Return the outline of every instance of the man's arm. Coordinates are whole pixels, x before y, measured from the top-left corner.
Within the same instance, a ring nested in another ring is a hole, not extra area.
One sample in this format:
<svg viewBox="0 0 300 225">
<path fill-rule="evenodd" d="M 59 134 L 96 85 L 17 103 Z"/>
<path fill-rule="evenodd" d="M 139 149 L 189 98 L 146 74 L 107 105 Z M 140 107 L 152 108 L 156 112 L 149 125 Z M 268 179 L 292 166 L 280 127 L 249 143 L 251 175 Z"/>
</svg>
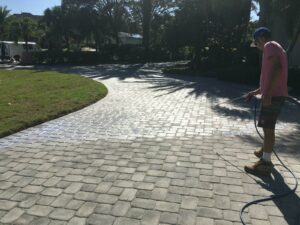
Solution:
<svg viewBox="0 0 300 225">
<path fill-rule="evenodd" d="M 282 72 L 282 65 L 279 56 L 275 55 L 277 56 L 272 56 L 267 59 L 271 61 L 270 62 L 272 66 L 270 77 L 270 82 L 267 87 L 266 95 L 264 96 L 263 97 L 263 104 L 267 106 L 267 105 L 271 105 L 272 94 L 277 83 L 278 83 L 280 76 Z"/>
</svg>

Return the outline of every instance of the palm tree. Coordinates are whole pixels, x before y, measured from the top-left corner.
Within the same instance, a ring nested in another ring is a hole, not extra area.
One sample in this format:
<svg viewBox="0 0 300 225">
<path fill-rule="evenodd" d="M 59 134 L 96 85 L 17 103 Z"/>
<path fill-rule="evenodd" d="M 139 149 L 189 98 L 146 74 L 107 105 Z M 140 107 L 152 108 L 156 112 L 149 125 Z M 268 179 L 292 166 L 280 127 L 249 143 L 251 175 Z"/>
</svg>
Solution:
<svg viewBox="0 0 300 225">
<path fill-rule="evenodd" d="M 19 43 L 18 42 L 21 36 L 21 30 L 20 23 L 17 19 L 13 18 L 14 19 L 11 19 L 8 26 L 9 28 L 8 35 L 9 39 L 15 42 L 15 43 Z"/>
<path fill-rule="evenodd" d="M 26 50 L 27 53 L 28 51 L 28 45 L 29 39 L 33 37 L 34 31 L 36 27 L 36 25 L 33 20 L 28 18 L 23 18 L 25 19 L 21 20 L 20 25 L 21 30 L 21 34 L 25 42 Z"/>
<path fill-rule="evenodd" d="M 57 49 L 61 48 L 62 44 L 62 39 L 64 35 L 64 31 L 68 30 L 68 29 L 65 24 L 66 22 L 67 21 L 63 21 L 63 12 L 61 7 L 57 6 L 50 9 L 49 8 L 44 11 L 44 15 L 42 21 L 40 22 L 44 25 L 45 33 L 45 39 L 49 49 Z"/>
<path fill-rule="evenodd" d="M 0 6 L 0 40 L 2 40 L 4 36 L 5 27 L 6 19 L 8 16 L 10 12 L 11 11 L 6 9 L 8 8 L 5 6 L 4 7 Z"/>
</svg>

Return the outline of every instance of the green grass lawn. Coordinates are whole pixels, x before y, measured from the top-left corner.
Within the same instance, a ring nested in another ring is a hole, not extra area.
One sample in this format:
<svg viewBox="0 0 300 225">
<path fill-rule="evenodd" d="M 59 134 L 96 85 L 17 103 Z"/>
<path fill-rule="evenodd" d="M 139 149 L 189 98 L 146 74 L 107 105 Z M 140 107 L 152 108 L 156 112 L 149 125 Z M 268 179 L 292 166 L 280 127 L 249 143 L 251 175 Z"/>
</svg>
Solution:
<svg viewBox="0 0 300 225">
<path fill-rule="evenodd" d="M 65 74 L 57 72 L 26 70 L 13 70 L 15 71 L 0 70 L 0 138 L 21 130 L 61 116 L 84 107 L 104 97 L 107 93 L 107 89 L 103 84 L 75 74 Z"/>
</svg>

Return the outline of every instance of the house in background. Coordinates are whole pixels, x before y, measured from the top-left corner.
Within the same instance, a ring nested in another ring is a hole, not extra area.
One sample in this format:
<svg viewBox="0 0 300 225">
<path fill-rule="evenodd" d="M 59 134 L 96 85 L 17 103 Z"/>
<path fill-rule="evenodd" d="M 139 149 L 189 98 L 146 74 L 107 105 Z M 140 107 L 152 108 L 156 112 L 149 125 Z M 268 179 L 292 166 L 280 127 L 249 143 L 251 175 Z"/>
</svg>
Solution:
<svg viewBox="0 0 300 225">
<path fill-rule="evenodd" d="M 14 17 L 18 19 L 28 18 L 32 19 L 36 21 L 39 21 L 43 16 L 38 15 L 34 15 L 30 13 L 24 12 L 23 12 L 19 14 L 14 14 L 10 16 L 13 17 Z"/>
<path fill-rule="evenodd" d="M 132 34 L 123 32 L 119 32 L 118 35 L 120 42 L 120 44 L 127 45 L 142 45 L 142 41 L 143 37 L 139 34 Z"/>
</svg>

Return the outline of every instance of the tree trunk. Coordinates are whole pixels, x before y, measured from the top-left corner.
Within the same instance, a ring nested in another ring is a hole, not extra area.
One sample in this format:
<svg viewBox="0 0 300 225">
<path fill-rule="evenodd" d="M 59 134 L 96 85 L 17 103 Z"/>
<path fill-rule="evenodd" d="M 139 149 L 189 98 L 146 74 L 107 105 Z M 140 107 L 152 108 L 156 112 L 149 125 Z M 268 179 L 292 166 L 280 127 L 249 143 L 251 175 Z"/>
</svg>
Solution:
<svg viewBox="0 0 300 225">
<path fill-rule="evenodd" d="M 280 43 L 283 47 L 283 48 L 287 49 L 288 45 L 288 40 L 287 21 L 287 12 L 285 8 L 285 2 L 279 1 L 275 1 L 277 2 L 273 2 L 272 13 L 272 26 L 270 27 L 272 34 L 274 40 Z"/>
<path fill-rule="evenodd" d="M 259 25 L 262 26 L 270 27 L 271 23 L 271 17 L 272 5 L 272 1 L 270 0 L 260 0 L 259 3 L 260 8 L 259 17 Z"/>
<path fill-rule="evenodd" d="M 285 2 L 283 1 L 261 0 L 259 2 L 260 7 L 259 20 L 259 25 L 267 27 L 271 30 L 273 39 L 278 42 L 285 48 L 287 48 L 288 44 L 287 20 L 287 17 L 285 7 Z"/>
<path fill-rule="evenodd" d="M 146 52 L 146 56 L 148 56 L 149 51 L 150 39 L 150 30 L 151 18 L 152 4 L 152 0 L 143 0 L 142 10 L 143 14 L 143 44 Z"/>
<path fill-rule="evenodd" d="M 299 42 L 300 40 L 300 19 L 299 17 L 298 22 L 294 30 L 291 42 L 290 43 L 287 51 L 288 55 L 289 57 L 291 53 L 292 53 L 295 46 L 298 40 Z"/>
</svg>

